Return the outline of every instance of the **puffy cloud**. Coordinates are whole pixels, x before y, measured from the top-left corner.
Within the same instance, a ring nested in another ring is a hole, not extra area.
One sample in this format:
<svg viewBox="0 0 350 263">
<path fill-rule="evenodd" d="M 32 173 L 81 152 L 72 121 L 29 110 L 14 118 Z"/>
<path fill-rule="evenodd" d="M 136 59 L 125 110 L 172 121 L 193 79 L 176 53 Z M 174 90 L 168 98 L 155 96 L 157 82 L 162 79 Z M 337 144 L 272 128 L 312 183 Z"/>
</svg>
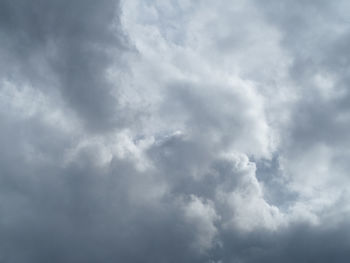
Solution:
<svg viewBox="0 0 350 263">
<path fill-rule="evenodd" d="M 346 14 L 349 8 L 345 1 L 334 3 L 323 1 L 243 1 L 227 2 L 174 0 L 170 1 L 109 0 L 95 1 L 39 1 L 5 0 L 0 3 L 0 187 L 0 262 L 241 262 L 346 262 L 349 255 L 348 230 L 349 207 L 348 176 L 348 128 L 347 49 L 348 29 Z"/>
</svg>

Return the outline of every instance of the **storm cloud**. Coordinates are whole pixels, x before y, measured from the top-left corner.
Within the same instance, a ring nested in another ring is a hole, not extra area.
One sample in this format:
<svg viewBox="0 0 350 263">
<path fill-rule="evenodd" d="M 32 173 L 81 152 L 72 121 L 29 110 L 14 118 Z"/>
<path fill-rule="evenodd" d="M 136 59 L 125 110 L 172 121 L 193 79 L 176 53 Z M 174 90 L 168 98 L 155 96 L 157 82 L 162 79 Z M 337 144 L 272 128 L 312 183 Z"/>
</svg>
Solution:
<svg viewBox="0 0 350 263">
<path fill-rule="evenodd" d="M 296 262 L 347 262 L 350 255 L 349 206 L 349 131 L 350 126 L 349 87 L 349 4 L 345 1 L 208 1 L 73 0 L 0 0 L 0 263 L 38 262 L 202 262 L 215 263 Z"/>
</svg>

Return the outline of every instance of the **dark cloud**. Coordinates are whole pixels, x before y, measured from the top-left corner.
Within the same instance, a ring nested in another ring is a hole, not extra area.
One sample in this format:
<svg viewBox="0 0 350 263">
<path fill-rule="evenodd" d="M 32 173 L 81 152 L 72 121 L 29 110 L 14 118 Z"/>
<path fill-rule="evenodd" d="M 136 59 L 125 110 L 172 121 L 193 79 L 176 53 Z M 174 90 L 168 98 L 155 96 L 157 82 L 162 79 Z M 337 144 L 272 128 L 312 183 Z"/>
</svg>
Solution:
<svg viewBox="0 0 350 263">
<path fill-rule="evenodd" d="M 161 183 L 159 179 L 165 180 L 173 187 L 181 182 L 181 176 L 170 165 L 168 170 L 161 170 L 158 174 L 147 175 L 136 170 L 131 162 L 114 159 L 107 167 L 102 169 L 96 163 L 93 149 L 83 149 L 74 162 L 63 167 L 58 157 L 55 163 L 27 163 L 17 150 L 14 158 L 22 167 L 17 167 L 3 157 L 7 156 L 2 149 L 1 156 L 5 162 L 1 164 L 1 208 L 3 215 L 0 226 L 1 238 L 1 257 L 4 262 L 44 262 L 48 260 L 55 262 L 97 262 L 101 261 L 146 262 L 216 262 L 330 262 L 346 262 L 348 255 L 349 236 L 347 224 L 318 226 L 294 225 L 275 232 L 260 230 L 248 233 L 230 230 L 219 224 L 216 239 L 221 241 L 202 255 L 191 246 L 201 232 L 198 219 L 190 222 L 183 214 L 182 208 L 176 201 L 176 197 L 197 193 L 212 198 L 211 194 L 206 194 L 207 180 L 183 182 L 184 191 L 170 192 L 159 200 L 148 202 L 144 200 L 151 191 L 156 191 L 156 185 Z M 237 188 L 243 175 L 238 172 L 228 175 L 236 169 L 229 162 L 222 160 L 213 165 L 214 179 L 209 188 L 213 191 L 222 185 L 228 191 Z M 174 157 L 163 152 L 176 141 L 179 146 L 173 146 L 172 151 L 181 151 L 181 143 L 185 147 L 186 142 L 179 138 L 171 138 L 153 150 L 157 152 L 169 161 Z M 22 144 L 21 140 L 28 140 L 32 135 L 21 136 L 12 132 L 8 139 L 16 143 L 12 145 L 15 149 Z M 51 154 L 53 149 L 41 149 L 42 153 Z M 225 212 L 216 207 L 221 216 L 225 217 Z M 132 191 L 135 186 L 145 190 Z M 52 147 L 56 149 L 61 147 L 62 143 Z M 35 148 L 40 146 L 31 139 Z M 60 141 L 60 135 L 54 139 Z"/>
<path fill-rule="evenodd" d="M 151 178 L 136 171 L 132 163 L 116 159 L 103 169 L 96 165 L 93 149 L 84 149 L 72 164 L 64 165 L 59 155 L 55 156 L 55 152 L 62 154 L 62 148 L 66 148 L 73 142 L 65 139 L 63 135 L 56 134 L 54 130 L 40 129 L 36 134 L 31 132 L 32 128 L 26 123 L 6 123 L 7 131 L 2 131 L 1 137 L 11 142 L 2 144 L 8 147 L 1 150 L 1 210 L 4 215 L 0 221 L 1 243 L 0 242 L 1 258 L 4 262 L 44 262 L 48 260 L 54 262 L 97 262 L 101 261 L 112 262 L 118 261 L 129 262 L 200 262 L 203 257 L 190 247 L 198 234 L 194 227 L 196 222 L 187 221 L 182 214 L 182 208 L 172 198 L 150 202 L 143 201 L 146 195 L 157 188 L 152 186 L 158 183 Z M 39 156 L 33 156 L 22 148 L 28 142 L 34 152 L 44 155 L 45 159 L 34 160 Z M 54 143 L 45 141 L 45 136 L 49 132 Z M 143 187 L 153 187 L 148 190 L 142 190 Z M 43 138 L 36 142 L 37 137 Z M 13 132 L 18 129 L 22 132 Z M 44 148 L 41 144 L 47 144 Z"/>
<path fill-rule="evenodd" d="M 349 234 L 347 230 L 347 222 L 335 228 L 330 228 L 326 226 L 318 227 L 312 227 L 304 225 L 295 225 L 275 233 L 263 232 L 258 231 L 248 235 L 243 235 L 238 234 L 234 235 L 225 233 L 223 236 L 224 243 L 223 262 L 293 262 L 297 261 L 302 262 L 346 262 L 348 255 L 348 250 Z"/>
<path fill-rule="evenodd" d="M 60 95 L 68 107 L 72 108 L 83 120 L 88 128 L 95 130 L 106 129 L 121 122 L 123 117 L 114 115 L 118 102 L 117 92 L 113 92 L 113 83 L 107 79 L 107 69 L 117 63 L 122 69 L 125 65 L 122 56 L 128 49 L 126 37 L 122 31 L 119 16 L 120 12 L 119 1 L 112 0 L 94 1 L 30 1 L 14 0 L 16 1 L 1 1 L 0 6 L 0 31 L 2 42 L 0 51 L 2 59 L 1 67 L 3 77 L 19 83 L 29 84 L 46 92 Z"/>
</svg>

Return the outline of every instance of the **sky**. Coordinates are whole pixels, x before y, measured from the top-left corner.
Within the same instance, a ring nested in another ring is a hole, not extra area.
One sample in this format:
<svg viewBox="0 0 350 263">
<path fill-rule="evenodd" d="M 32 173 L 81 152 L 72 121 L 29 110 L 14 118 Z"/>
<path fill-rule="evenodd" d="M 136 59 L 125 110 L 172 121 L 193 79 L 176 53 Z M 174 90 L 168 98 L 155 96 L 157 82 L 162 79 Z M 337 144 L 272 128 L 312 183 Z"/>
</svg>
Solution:
<svg viewBox="0 0 350 263">
<path fill-rule="evenodd" d="M 148 263 L 231 263 L 348 262 L 350 255 L 350 88 L 350 34 L 350 1 L 304 0 L 152 0 L 0 0 L 0 263 L 95 263 L 99 262 Z"/>
</svg>

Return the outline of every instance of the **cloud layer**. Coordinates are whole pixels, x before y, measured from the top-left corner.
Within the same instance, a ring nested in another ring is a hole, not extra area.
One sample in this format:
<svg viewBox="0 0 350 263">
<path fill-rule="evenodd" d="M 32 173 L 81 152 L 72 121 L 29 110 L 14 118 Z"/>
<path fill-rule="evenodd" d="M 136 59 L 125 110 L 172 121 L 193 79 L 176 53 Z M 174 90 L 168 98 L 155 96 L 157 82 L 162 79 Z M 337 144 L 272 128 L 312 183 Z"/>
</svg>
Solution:
<svg viewBox="0 0 350 263">
<path fill-rule="evenodd" d="M 0 238 L 0 262 L 13 263 L 30 262 L 206 262 L 210 263 L 299 262 L 347 262 L 350 246 L 349 220 L 348 131 L 350 124 L 348 100 L 349 58 L 347 43 L 350 31 L 347 16 L 350 7 L 346 1 L 265 1 L 189 1 L 185 0 L 159 1 L 122 0 L 80 1 L 3 0 L 0 4 Z"/>
</svg>

